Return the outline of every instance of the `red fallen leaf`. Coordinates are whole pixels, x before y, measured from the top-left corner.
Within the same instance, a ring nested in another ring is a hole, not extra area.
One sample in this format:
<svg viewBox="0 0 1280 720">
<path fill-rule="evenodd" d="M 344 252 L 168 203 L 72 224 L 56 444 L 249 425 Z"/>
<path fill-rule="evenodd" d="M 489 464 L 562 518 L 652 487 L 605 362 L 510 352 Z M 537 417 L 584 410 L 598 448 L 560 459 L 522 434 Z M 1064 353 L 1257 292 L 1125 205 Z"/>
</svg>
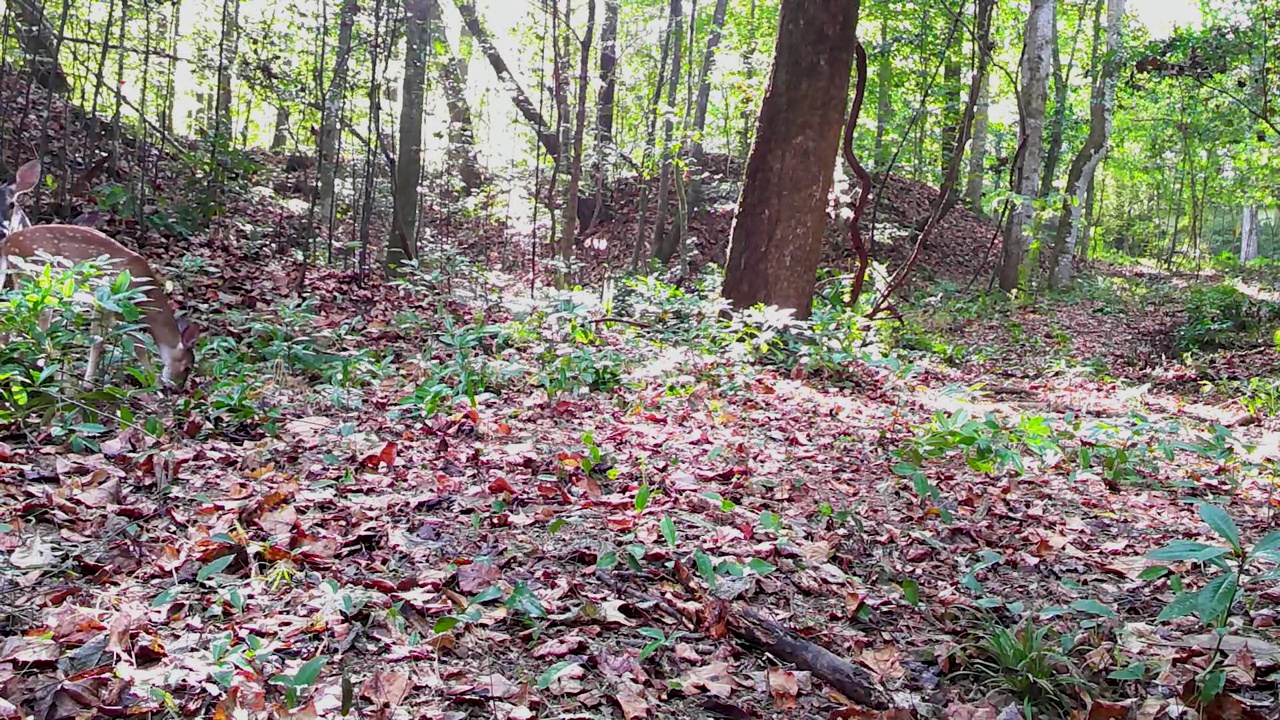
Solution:
<svg viewBox="0 0 1280 720">
<path fill-rule="evenodd" d="M 380 667 L 374 674 L 365 681 L 361 688 L 361 695 L 373 701 L 378 708 L 397 708 L 402 704 L 413 685 L 408 674 Z"/>
<path fill-rule="evenodd" d="M 500 568 L 490 562 L 480 562 L 461 566 L 457 572 L 458 590 L 468 595 L 473 595 L 492 586 L 502 578 L 502 572 Z"/>
<path fill-rule="evenodd" d="M 796 696 L 799 691 L 799 685 L 794 673 L 781 668 L 771 667 L 767 670 L 768 686 L 773 699 L 773 707 L 778 710 L 786 710 L 796 707 Z"/>
<path fill-rule="evenodd" d="M 1095 700 L 1089 709 L 1088 720 L 1118 720 L 1127 716 L 1132 704 L 1132 700 L 1128 700 L 1121 702 L 1113 702 L 1102 700 Z"/>
<path fill-rule="evenodd" d="M 495 494 L 502 493 L 507 493 L 513 495 L 519 494 L 505 477 L 499 477 L 488 485 L 488 491 Z"/>
<path fill-rule="evenodd" d="M 379 465 L 384 464 L 389 468 L 394 465 L 397 455 L 397 444 L 393 441 L 386 441 L 378 451 L 365 456 L 361 461 L 362 464 L 372 469 L 376 469 Z"/>
<path fill-rule="evenodd" d="M 552 639 L 541 644 L 532 651 L 532 656 L 536 658 L 562 657 L 576 651 L 585 646 L 586 641 L 582 636 L 570 635 L 560 638 Z"/>
<path fill-rule="evenodd" d="M 628 681 L 623 681 L 612 696 L 619 705 L 625 719 L 632 720 L 649 717 L 650 703 L 645 690 L 641 685 Z"/>
</svg>

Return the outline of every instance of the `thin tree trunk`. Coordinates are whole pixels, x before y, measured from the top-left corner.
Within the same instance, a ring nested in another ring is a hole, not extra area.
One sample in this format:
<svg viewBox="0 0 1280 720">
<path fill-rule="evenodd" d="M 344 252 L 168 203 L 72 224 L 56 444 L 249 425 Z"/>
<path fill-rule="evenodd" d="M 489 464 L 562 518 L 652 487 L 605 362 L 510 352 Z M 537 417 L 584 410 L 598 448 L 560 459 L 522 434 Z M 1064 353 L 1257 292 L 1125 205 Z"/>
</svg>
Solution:
<svg viewBox="0 0 1280 720">
<path fill-rule="evenodd" d="M 685 217 L 702 204 L 703 196 L 702 178 L 705 171 L 702 166 L 704 157 L 703 142 L 711 88 L 711 74 L 713 70 L 716 51 L 721 41 L 727 10 L 728 0 L 717 0 L 713 13 L 712 26 L 707 41 L 699 74 L 697 98 L 693 109 L 692 138 L 691 154 L 693 161 L 683 204 Z M 697 22 L 691 19 L 691 27 Z"/>
<path fill-rule="evenodd" d="M 550 157 L 557 158 L 561 156 L 561 141 L 516 79 L 480 21 L 473 2 L 466 0 L 455 0 L 455 4 L 461 15 L 467 29 L 478 43 L 493 69 L 499 81 L 506 87 L 516 108 L 533 127 L 541 144 Z"/>
<path fill-rule="evenodd" d="M 449 44 L 444 28 L 439 0 L 427 0 L 428 28 L 437 28 L 434 43 L 443 59 L 439 66 L 439 74 L 449 116 L 449 166 L 457 171 L 463 194 L 469 196 L 483 187 L 486 181 L 484 173 L 480 167 L 476 152 L 474 122 L 470 104 L 466 96 L 466 64 L 463 58 L 465 54 L 463 45 L 468 35 L 464 26 L 463 40 L 456 52 Z"/>
<path fill-rule="evenodd" d="M 954 152 L 962 108 L 961 99 L 961 68 L 959 59 L 953 56 L 947 59 L 944 65 L 942 91 L 944 95 L 943 124 L 941 130 L 939 164 L 941 177 L 945 177 Z"/>
<path fill-rule="evenodd" d="M 970 150 L 967 183 L 965 193 L 966 204 L 974 213 L 983 214 L 982 199 L 985 181 L 986 142 L 990 100 L 989 95 L 990 78 L 988 74 L 981 78 L 980 96 L 975 111 Z"/>
<path fill-rule="evenodd" d="M 620 0 L 604 0 L 605 10 L 601 33 L 601 47 L 599 59 L 599 74 L 601 86 L 598 95 L 596 112 L 595 159 L 595 196 L 589 226 L 594 224 L 603 212 L 606 200 L 605 188 L 608 183 L 608 160 L 613 154 L 613 132 L 617 78 L 616 74 L 617 60 L 617 37 Z"/>
<path fill-rule="evenodd" d="M 388 271 L 395 272 L 403 262 L 417 257 L 418 187 L 422 162 L 421 152 L 427 58 L 431 42 L 428 0 L 406 0 L 405 35 L 406 39 L 402 99 L 399 121 L 398 156 L 395 165 L 393 204 L 393 222 L 387 247 L 386 264 Z"/>
<path fill-rule="evenodd" d="M 1052 42 L 1053 56 L 1054 111 L 1050 126 L 1048 146 L 1045 153 L 1043 172 L 1039 190 L 1042 198 L 1047 196 L 1052 191 L 1058 163 L 1061 155 L 1068 105 L 1068 92 L 1070 88 L 1076 53 L 1088 3 L 1081 3 L 1080 11 L 1072 41 L 1068 62 L 1064 70 L 1061 63 L 1057 29 L 1055 21 L 1054 38 Z M 1099 12 L 1102 4 L 1098 4 Z"/>
<path fill-rule="evenodd" d="M 1096 170 L 1108 150 L 1115 97 L 1118 63 L 1117 58 L 1121 49 L 1125 0 L 1107 0 L 1106 51 L 1102 65 L 1098 70 L 1091 94 L 1089 136 L 1071 163 L 1065 189 L 1066 193 L 1059 219 L 1054 246 L 1054 260 L 1050 277 L 1051 287 L 1064 287 L 1072 281 L 1073 263 L 1082 227 L 1082 217 Z M 1098 0 L 1100 6 L 1105 0 Z"/>
<path fill-rule="evenodd" d="M 664 120 L 663 143 L 663 157 L 656 201 L 656 216 L 653 236 L 654 258 L 664 265 L 673 256 L 676 249 L 676 234 L 667 232 L 667 216 L 670 203 L 671 176 L 674 170 L 674 150 L 673 145 L 674 121 L 669 112 Z M 670 72 L 668 76 L 667 106 L 675 109 L 682 65 L 683 29 L 683 9 L 682 0 L 671 0 L 670 5 L 669 41 L 672 45 Z"/>
<path fill-rule="evenodd" d="M 882 173 L 886 171 L 892 153 L 886 140 L 887 129 L 892 119 L 892 99 L 893 67 L 887 21 L 882 20 L 880 24 L 880 41 L 876 52 L 878 53 L 876 74 L 877 94 L 876 127 L 873 154 L 875 171 Z"/>
<path fill-rule="evenodd" d="M 579 190 L 582 172 L 582 153 L 587 111 L 587 99 L 589 84 L 590 54 L 595 24 L 596 4 L 594 0 L 588 0 L 588 13 L 587 24 L 581 39 L 580 50 L 577 96 L 572 141 L 572 152 L 569 169 L 569 179 L 566 191 L 559 246 L 558 250 L 561 260 L 567 267 L 573 257 L 579 199 Z"/>
<path fill-rule="evenodd" d="M 1259 254 L 1259 235 L 1258 206 L 1251 204 L 1245 204 L 1242 209 L 1240 259 L 1241 264 L 1247 263 L 1258 258 Z"/>
<path fill-rule="evenodd" d="M 1000 288 L 1009 293 L 1018 287 L 1021 267 L 1030 240 L 1025 232 L 1025 225 L 1032 215 L 1032 200 L 1037 196 L 1051 55 L 1051 42 L 1055 18 L 1056 0 L 1032 0 L 1026 24 L 1021 65 L 1022 86 L 1020 90 L 1020 143 L 1022 148 L 1017 167 L 1015 191 L 1022 197 L 1014 206 L 1004 233 L 999 281 Z"/>
<path fill-rule="evenodd" d="M 13 9 L 18 41 L 26 56 L 28 69 L 38 84 L 55 93 L 64 94 L 70 91 L 70 85 L 59 59 L 59 43 L 55 29 L 46 17 L 42 3 L 38 0 L 11 0 L 9 7 Z"/>
<path fill-rule="evenodd" d="M 797 318 L 809 317 L 827 219 L 826 210 L 845 112 L 856 44 L 859 0 L 782 0 L 775 60 L 763 103 L 733 231 L 722 293 L 739 309 L 760 303 L 793 309 Z"/>
<path fill-rule="evenodd" d="M 359 6 L 356 0 L 346 0 L 343 4 L 340 13 L 338 40 L 333 74 L 328 88 L 324 95 L 323 116 L 318 142 L 319 208 L 325 227 L 331 230 L 334 217 L 336 176 L 338 159 L 337 155 L 341 112 L 345 94 L 353 31 Z"/>
<path fill-rule="evenodd" d="M 276 151 L 283 149 L 287 143 L 288 139 L 288 131 L 290 116 L 288 106 L 282 101 L 276 106 L 276 116 L 271 144 L 271 150 Z"/>
</svg>

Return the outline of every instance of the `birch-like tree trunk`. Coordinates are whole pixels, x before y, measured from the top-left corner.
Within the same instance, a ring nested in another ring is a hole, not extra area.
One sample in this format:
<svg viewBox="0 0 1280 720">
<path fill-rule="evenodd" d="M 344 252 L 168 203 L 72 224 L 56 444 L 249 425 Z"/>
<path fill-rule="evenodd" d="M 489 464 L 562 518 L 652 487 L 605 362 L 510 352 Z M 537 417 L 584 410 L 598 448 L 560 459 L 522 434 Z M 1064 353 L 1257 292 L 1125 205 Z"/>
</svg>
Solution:
<svg viewBox="0 0 1280 720">
<path fill-rule="evenodd" d="M 1020 92 L 1020 140 L 1022 151 L 1017 164 L 1015 190 L 1021 197 L 1012 210 L 1003 237 L 1002 260 L 998 275 L 999 287 L 1009 293 L 1018 287 L 1021 267 L 1030 241 L 1025 228 L 1033 213 L 1032 202 L 1038 192 L 1043 135 L 1051 59 L 1051 45 L 1055 20 L 1056 0 L 1032 0 L 1026 24 L 1020 70 L 1022 81 Z"/>
<path fill-rule="evenodd" d="M 1243 265 L 1259 257 L 1259 234 L 1258 207 L 1252 204 L 1246 204 L 1242 209 L 1240 261 Z"/>
<path fill-rule="evenodd" d="M 1109 146 L 1119 64 L 1118 59 L 1123 39 L 1123 24 L 1125 0 L 1107 0 L 1106 50 L 1100 67 L 1096 72 L 1091 94 L 1090 113 L 1090 132 L 1083 145 L 1073 160 L 1068 174 L 1064 200 L 1053 245 L 1054 256 L 1050 278 L 1051 287 L 1064 287 L 1072 281 L 1076 248 L 1084 224 L 1082 220 L 1097 167 L 1105 156 Z"/>
</svg>

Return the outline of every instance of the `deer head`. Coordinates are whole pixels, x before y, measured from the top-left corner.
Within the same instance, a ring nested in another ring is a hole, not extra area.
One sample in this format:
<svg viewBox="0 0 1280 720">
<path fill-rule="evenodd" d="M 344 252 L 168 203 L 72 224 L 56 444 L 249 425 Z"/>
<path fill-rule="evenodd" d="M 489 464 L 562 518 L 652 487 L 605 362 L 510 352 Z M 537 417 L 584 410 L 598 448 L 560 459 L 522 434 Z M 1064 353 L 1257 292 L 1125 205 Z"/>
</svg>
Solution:
<svg viewBox="0 0 1280 720">
<path fill-rule="evenodd" d="M 20 195 L 33 189 L 41 177 L 41 162 L 37 159 L 33 159 L 20 167 L 13 182 L 0 186 L 0 242 L 10 233 L 31 226 L 30 221 L 17 202 Z"/>
</svg>

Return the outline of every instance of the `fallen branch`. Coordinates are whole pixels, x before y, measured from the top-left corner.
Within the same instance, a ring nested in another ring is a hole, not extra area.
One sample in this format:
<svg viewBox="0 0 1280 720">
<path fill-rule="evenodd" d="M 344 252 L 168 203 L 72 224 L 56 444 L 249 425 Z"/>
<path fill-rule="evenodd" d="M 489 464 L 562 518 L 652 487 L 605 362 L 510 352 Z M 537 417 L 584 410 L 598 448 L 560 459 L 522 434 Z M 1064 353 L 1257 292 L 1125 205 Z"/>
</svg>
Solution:
<svg viewBox="0 0 1280 720">
<path fill-rule="evenodd" d="M 796 635 L 775 621 L 754 610 L 739 604 L 733 604 L 728 615 L 728 628 L 733 635 L 772 654 L 779 659 L 810 672 L 852 701 L 864 707 L 880 710 L 888 709 L 890 705 L 887 693 L 867 670 L 836 655 L 823 647 Z"/>
</svg>

